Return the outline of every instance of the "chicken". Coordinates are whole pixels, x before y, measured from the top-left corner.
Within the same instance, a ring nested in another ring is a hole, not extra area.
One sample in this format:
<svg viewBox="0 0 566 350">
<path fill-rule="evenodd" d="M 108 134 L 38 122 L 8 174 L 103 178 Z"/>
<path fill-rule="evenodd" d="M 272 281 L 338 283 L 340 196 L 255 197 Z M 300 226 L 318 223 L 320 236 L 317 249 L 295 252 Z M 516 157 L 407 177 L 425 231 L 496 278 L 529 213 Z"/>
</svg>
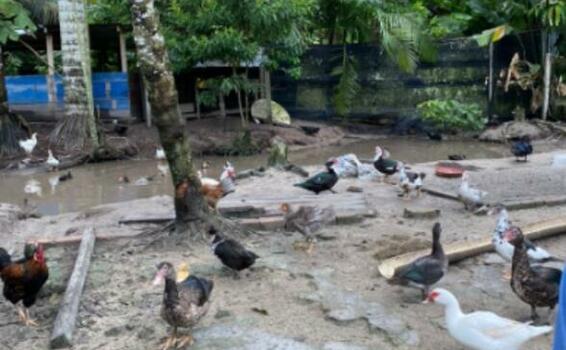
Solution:
<svg viewBox="0 0 566 350">
<path fill-rule="evenodd" d="M 422 172 L 421 173 L 407 172 L 403 163 L 400 163 L 399 168 L 399 186 L 402 192 L 401 196 L 405 198 L 409 198 L 412 191 L 416 191 L 418 197 L 420 197 L 423 185 L 424 178 L 426 177 L 426 174 Z"/>
<path fill-rule="evenodd" d="M 448 259 L 445 254 L 440 241 L 441 228 L 440 223 L 435 223 L 432 230 L 433 238 L 431 254 L 418 258 L 405 267 L 397 270 L 392 278 L 388 282 L 389 284 L 396 285 L 408 286 L 421 289 L 424 300 L 428 294 L 430 286 L 438 282 L 446 274 L 448 267 Z"/>
<path fill-rule="evenodd" d="M 482 204 L 482 200 L 488 193 L 475 188 L 474 188 L 469 185 L 469 175 L 466 171 L 462 175 L 462 181 L 458 191 L 458 196 L 465 206 L 466 210 L 471 210 L 475 209 Z"/>
<path fill-rule="evenodd" d="M 37 133 L 33 133 L 31 138 L 30 139 L 22 140 L 19 141 L 19 146 L 25 151 L 28 156 L 31 156 L 32 153 L 37 144 Z"/>
<path fill-rule="evenodd" d="M 522 323 L 501 317 L 491 312 L 482 311 L 478 311 L 466 314 L 462 312 L 458 301 L 454 295 L 448 291 L 440 288 L 436 288 L 428 296 L 426 302 L 439 304 L 444 306 L 445 310 L 445 319 L 448 331 L 455 340 L 471 349 L 480 350 L 519 350 L 521 345 L 533 338 L 551 332 L 553 328 L 548 326 L 536 327 L 526 323 Z"/>
<path fill-rule="evenodd" d="M 157 265 L 158 270 L 153 283 L 155 285 L 165 284 L 163 295 L 163 301 L 161 311 L 161 316 L 173 329 L 172 335 L 166 340 L 161 349 L 165 350 L 172 347 L 181 348 L 189 346 L 193 343 L 193 339 L 192 334 L 182 337 L 178 337 L 177 330 L 179 327 L 192 329 L 207 313 L 210 305 L 210 298 L 214 285 L 213 281 L 203 278 L 190 275 L 188 265 L 182 266 L 179 272 L 183 271 L 185 276 L 177 276 L 174 268 L 172 264 L 168 262 L 163 262 Z"/>
<path fill-rule="evenodd" d="M 236 173 L 234 168 L 230 162 L 226 162 L 219 181 L 214 179 L 203 177 L 201 173 L 198 173 L 201 181 L 201 193 L 205 198 L 210 208 L 216 211 L 218 202 L 221 198 L 235 191 L 235 185 Z"/>
<path fill-rule="evenodd" d="M 239 278 L 239 272 L 252 266 L 259 257 L 257 254 L 247 249 L 240 243 L 233 239 L 223 237 L 214 227 L 210 227 L 209 234 L 212 236 L 211 247 L 212 252 L 220 259 L 224 266 L 225 266 L 236 272 Z"/>
<path fill-rule="evenodd" d="M 314 236 L 315 233 L 325 226 L 336 222 L 336 214 L 333 207 L 322 208 L 309 206 L 300 206 L 297 210 L 293 210 L 288 203 L 283 203 L 280 208 L 284 215 L 284 228 L 288 231 L 297 231 L 304 235 L 307 244 L 306 251 L 311 254 L 316 240 Z"/>
<path fill-rule="evenodd" d="M 32 319 L 29 312 L 29 308 L 35 304 L 38 293 L 47 280 L 49 275 L 44 253 L 43 246 L 38 244 L 26 244 L 24 251 L 24 258 L 15 262 L 11 261 L 11 257 L 5 249 L 0 248 L 0 277 L 4 283 L 3 294 L 6 299 L 16 306 L 21 321 L 28 326 L 36 326 L 37 322 Z M 17 305 L 21 300 L 25 309 L 24 311 Z"/>
<path fill-rule="evenodd" d="M 512 154 L 516 157 L 516 161 L 520 161 L 519 158 L 523 158 L 522 162 L 527 162 L 527 156 L 533 153 L 533 147 L 528 136 L 523 136 L 513 141 L 511 145 L 511 150 Z"/>
<path fill-rule="evenodd" d="M 337 161 L 334 158 L 325 163 L 326 168 L 326 172 L 321 172 L 311 177 L 303 182 L 294 184 L 295 187 L 299 187 L 309 191 L 314 192 L 317 196 L 320 192 L 329 191 L 335 193 L 332 188 L 335 186 L 338 181 L 338 176 L 335 171 L 334 167 Z"/>
<path fill-rule="evenodd" d="M 558 301 L 559 288 L 561 280 L 562 271 L 558 269 L 544 266 L 531 266 L 528 255 L 523 232 L 518 227 L 512 227 L 505 232 L 504 238 L 514 246 L 514 250 L 512 262 L 512 270 L 511 285 L 512 289 L 521 300 L 531 306 L 531 318 L 537 321 L 539 317 L 536 311 L 536 307 L 549 307 L 552 312 Z"/>
</svg>

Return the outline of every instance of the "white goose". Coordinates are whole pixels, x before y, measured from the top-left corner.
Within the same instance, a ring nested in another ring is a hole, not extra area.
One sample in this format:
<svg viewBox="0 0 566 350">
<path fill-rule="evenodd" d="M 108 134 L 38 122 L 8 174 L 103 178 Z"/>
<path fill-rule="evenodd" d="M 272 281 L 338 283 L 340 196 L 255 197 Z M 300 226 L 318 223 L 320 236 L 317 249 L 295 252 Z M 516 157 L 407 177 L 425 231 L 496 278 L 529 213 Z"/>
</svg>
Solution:
<svg viewBox="0 0 566 350">
<path fill-rule="evenodd" d="M 472 188 L 469 184 L 469 174 L 465 171 L 462 176 L 462 181 L 458 191 L 458 195 L 461 200 L 464 204 L 466 209 L 473 209 L 482 204 L 482 200 L 487 194 L 487 192 L 479 190 L 480 189 Z"/>
<path fill-rule="evenodd" d="M 25 151 L 28 156 L 32 154 L 33 151 L 37 144 L 37 133 L 33 133 L 31 138 L 24 140 L 20 140 L 19 142 L 19 146 Z"/>
<path fill-rule="evenodd" d="M 508 262 L 512 261 L 514 250 L 514 246 L 504 238 L 504 234 L 511 226 L 508 212 L 502 204 L 498 204 L 492 208 L 488 212 L 489 215 L 498 215 L 497 224 L 492 237 L 492 243 L 497 253 Z M 527 247 L 527 251 L 529 258 L 532 263 L 543 263 L 551 261 L 556 261 L 560 262 L 563 260 L 553 256 L 546 250 L 536 245 L 528 239 L 525 239 L 525 243 Z"/>
<path fill-rule="evenodd" d="M 55 158 L 51 150 L 49 148 L 48 150 L 48 158 L 46 161 L 47 165 L 52 169 L 56 169 L 59 166 L 60 162 L 57 158 Z"/>
<path fill-rule="evenodd" d="M 164 149 L 162 147 L 158 147 L 160 148 L 157 148 L 155 154 L 155 158 L 159 160 L 164 160 L 166 159 L 166 155 Z"/>
<path fill-rule="evenodd" d="M 448 291 L 440 288 L 432 290 L 427 299 L 427 302 L 437 303 L 444 306 L 445 310 L 445 319 L 449 333 L 455 340 L 471 349 L 480 350 L 519 350 L 521 345 L 533 338 L 553 331 L 551 326 L 544 326 L 538 327 L 508 319 L 499 316 L 491 312 L 482 311 L 478 311 L 467 314 L 462 312 L 458 301 L 454 295 Z"/>
</svg>

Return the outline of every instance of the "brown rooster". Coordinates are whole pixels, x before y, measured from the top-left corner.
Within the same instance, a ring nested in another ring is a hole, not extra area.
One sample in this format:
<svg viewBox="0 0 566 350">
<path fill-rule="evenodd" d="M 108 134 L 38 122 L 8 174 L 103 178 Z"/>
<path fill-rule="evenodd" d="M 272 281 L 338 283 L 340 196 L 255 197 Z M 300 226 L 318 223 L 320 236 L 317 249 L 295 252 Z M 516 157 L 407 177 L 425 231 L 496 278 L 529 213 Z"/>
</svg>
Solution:
<svg viewBox="0 0 566 350">
<path fill-rule="evenodd" d="M 37 326 L 37 322 L 30 317 L 29 309 L 36 301 L 37 295 L 42 287 L 48 279 L 48 268 L 45 261 L 43 245 L 33 244 L 26 244 L 24 251 L 24 258 L 13 263 L 6 249 L 0 248 L 0 277 L 4 283 L 3 294 L 6 299 L 16 306 L 21 321 L 27 326 Z M 19 301 L 23 301 L 24 310 L 18 305 Z"/>
<path fill-rule="evenodd" d="M 234 168 L 230 162 L 226 162 L 219 181 L 211 178 L 205 177 L 199 172 L 199 176 L 201 181 L 201 193 L 205 198 L 210 208 L 217 211 L 217 204 L 220 199 L 230 193 L 235 191 L 235 185 L 236 173 Z"/>
</svg>

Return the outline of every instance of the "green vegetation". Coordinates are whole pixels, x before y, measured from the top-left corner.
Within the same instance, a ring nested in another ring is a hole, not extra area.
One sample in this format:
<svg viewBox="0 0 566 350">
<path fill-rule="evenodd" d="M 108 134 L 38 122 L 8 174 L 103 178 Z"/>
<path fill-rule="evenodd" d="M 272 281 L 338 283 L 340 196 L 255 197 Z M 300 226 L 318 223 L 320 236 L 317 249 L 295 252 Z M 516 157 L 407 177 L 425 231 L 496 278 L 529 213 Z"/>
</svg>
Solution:
<svg viewBox="0 0 566 350">
<path fill-rule="evenodd" d="M 469 131 L 477 131 L 482 129 L 486 123 L 486 119 L 482 110 L 478 104 L 474 103 L 462 103 L 455 100 L 429 100 L 418 105 L 418 109 L 423 120 L 429 122 L 438 129 L 446 132 Z"/>
</svg>

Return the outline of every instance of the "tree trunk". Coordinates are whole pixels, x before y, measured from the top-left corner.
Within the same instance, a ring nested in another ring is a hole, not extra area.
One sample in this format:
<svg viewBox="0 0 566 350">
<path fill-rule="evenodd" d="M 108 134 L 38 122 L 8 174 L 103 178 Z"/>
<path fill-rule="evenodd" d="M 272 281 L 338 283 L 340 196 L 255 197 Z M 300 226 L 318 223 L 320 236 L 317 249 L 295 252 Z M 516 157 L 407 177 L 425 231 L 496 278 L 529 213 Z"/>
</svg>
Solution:
<svg viewBox="0 0 566 350">
<path fill-rule="evenodd" d="M 0 156 L 11 155 L 17 153 L 19 149 L 18 140 L 28 137 L 29 130 L 25 121 L 14 114 L 10 113 L 7 98 L 7 93 L 4 72 L 2 48 L 0 45 Z M 28 133 L 24 132 L 24 129 L 28 129 Z"/>
<path fill-rule="evenodd" d="M 210 224 L 215 216 L 209 213 L 208 207 L 200 191 L 201 184 L 194 167 L 190 148 L 185 120 L 181 117 L 178 104 L 178 97 L 173 75 L 170 69 L 168 56 L 164 39 L 159 28 L 159 19 L 152 0 L 130 0 L 132 5 L 133 29 L 140 69 L 147 82 L 148 96 L 154 119 L 154 123 L 158 129 L 160 140 L 167 157 L 175 190 L 174 198 L 177 233 L 184 232 L 188 229 L 192 233 L 202 233 L 201 223 Z"/>
<path fill-rule="evenodd" d="M 244 115 L 242 103 L 241 89 L 238 87 L 236 90 L 239 112 L 241 119 L 241 123 L 243 128 L 247 128 L 247 122 Z M 238 77 L 237 76 L 237 72 L 236 67 L 232 67 L 233 75 L 234 78 Z"/>
<path fill-rule="evenodd" d="M 90 146 L 95 149 L 99 147 L 99 142 L 93 101 L 91 68 L 89 36 L 85 13 L 85 5 L 84 0 L 58 0 L 60 30 L 61 34 L 61 46 L 63 58 L 64 85 L 65 93 L 65 110 L 64 117 L 58 124 L 50 136 L 50 142 L 60 145 L 69 150 L 74 149 L 82 150 Z"/>
</svg>

